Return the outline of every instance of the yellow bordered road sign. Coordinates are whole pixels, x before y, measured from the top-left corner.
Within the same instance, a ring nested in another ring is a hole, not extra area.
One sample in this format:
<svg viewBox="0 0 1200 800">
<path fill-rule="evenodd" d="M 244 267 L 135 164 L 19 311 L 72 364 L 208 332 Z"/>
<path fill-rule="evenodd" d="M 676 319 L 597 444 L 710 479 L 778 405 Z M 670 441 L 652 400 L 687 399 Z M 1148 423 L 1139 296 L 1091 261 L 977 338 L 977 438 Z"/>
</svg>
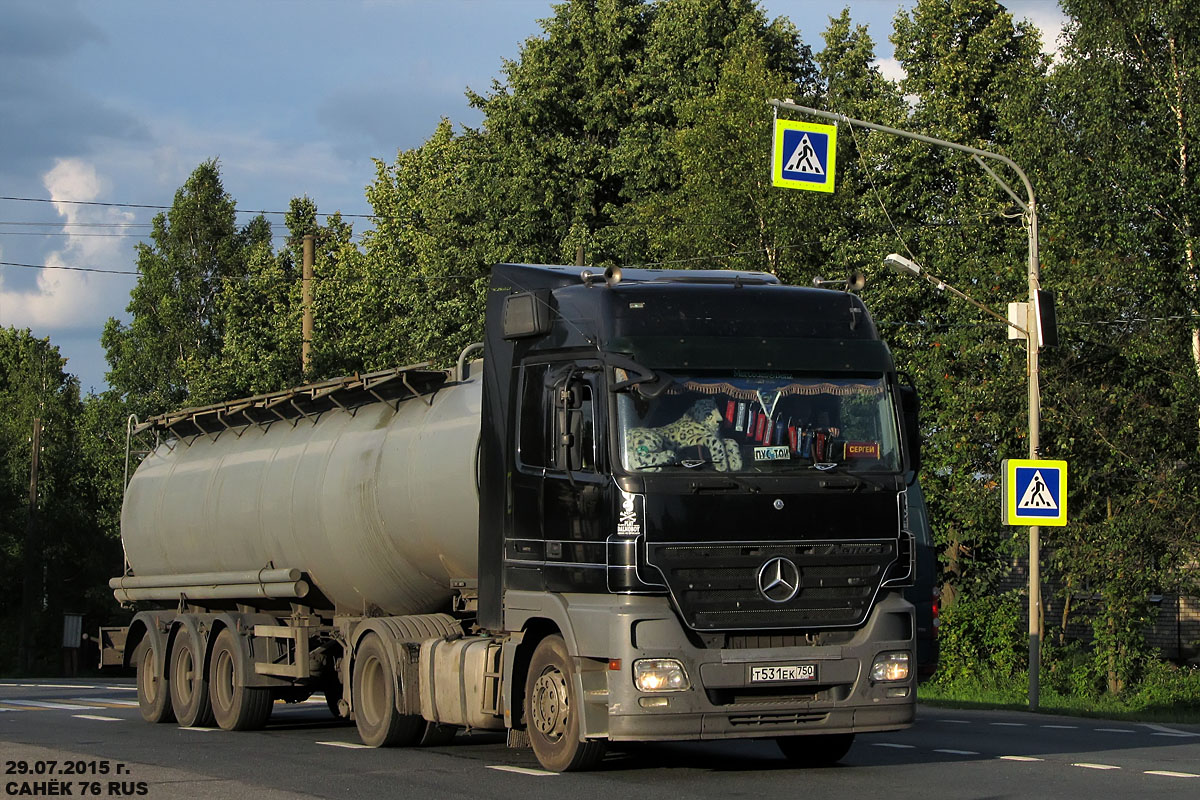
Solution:
<svg viewBox="0 0 1200 800">
<path fill-rule="evenodd" d="M 834 189 L 836 166 L 836 146 L 837 126 L 780 119 L 775 119 L 772 166 L 772 180 L 773 186 L 831 193 Z"/>
<path fill-rule="evenodd" d="M 1009 525 L 1065 526 L 1067 522 L 1067 462 L 1059 460 L 1023 459 L 1007 459 L 1002 461 L 1002 523 Z"/>
</svg>

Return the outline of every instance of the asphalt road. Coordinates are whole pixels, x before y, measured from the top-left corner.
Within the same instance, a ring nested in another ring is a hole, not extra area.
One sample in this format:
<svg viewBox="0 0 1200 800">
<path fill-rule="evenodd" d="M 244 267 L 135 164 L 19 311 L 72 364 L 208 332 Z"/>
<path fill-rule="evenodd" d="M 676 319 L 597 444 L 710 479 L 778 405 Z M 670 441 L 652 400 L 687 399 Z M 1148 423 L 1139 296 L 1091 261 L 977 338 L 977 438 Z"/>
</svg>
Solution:
<svg viewBox="0 0 1200 800">
<path fill-rule="evenodd" d="M 638 745 L 611 752 L 598 772 L 555 776 L 540 769 L 531 751 L 508 749 L 498 734 L 459 735 L 450 746 L 408 750 L 373 750 L 359 745 L 354 725 L 332 719 L 319 696 L 303 704 L 278 704 L 265 731 L 236 733 L 143 723 L 137 710 L 135 689 L 129 681 L 0 681 L 0 797 L 66 795 L 75 797 L 232 798 L 263 800 L 310 797 L 470 798 L 480 800 L 594 797 L 601 798 L 791 800 L 795 798 L 963 800 L 971 798 L 1200 798 L 1200 726 L 1164 726 L 1067 718 L 1011 712 L 954 711 L 920 707 L 916 726 L 900 733 L 861 735 L 840 766 L 806 770 L 791 768 L 770 741 Z"/>
</svg>

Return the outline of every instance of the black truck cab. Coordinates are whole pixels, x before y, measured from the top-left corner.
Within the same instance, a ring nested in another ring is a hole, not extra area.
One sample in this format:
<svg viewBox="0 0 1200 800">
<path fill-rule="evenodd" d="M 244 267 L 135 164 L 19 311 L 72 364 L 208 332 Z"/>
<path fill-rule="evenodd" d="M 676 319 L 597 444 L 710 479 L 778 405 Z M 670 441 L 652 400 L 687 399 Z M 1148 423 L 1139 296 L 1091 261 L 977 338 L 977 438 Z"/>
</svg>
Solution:
<svg viewBox="0 0 1200 800">
<path fill-rule="evenodd" d="M 911 722 L 915 692 L 912 607 L 902 595 L 914 576 L 914 546 L 907 520 L 905 474 L 917 467 L 915 395 L 898 380 L 893 361 L 861 299 L 847 292 L 782 285 L 773 275 L 746 272 L 626 270 L 602 274 L 579 267 L 496 265 L 488 299 L 480 473 L 479 623 L 484 629 L 514 632 L 539 617 L 547 603 L 558 606 L 576 657 L 611 663 L 679 663 L 655 678 L 687 687 L 658 697 L 636 678 L 631 688 L 605 682 L 605 718 L 584 719 L 608 739 L 689 738 L 837 733 L 894 728 Z"/>
</svg>

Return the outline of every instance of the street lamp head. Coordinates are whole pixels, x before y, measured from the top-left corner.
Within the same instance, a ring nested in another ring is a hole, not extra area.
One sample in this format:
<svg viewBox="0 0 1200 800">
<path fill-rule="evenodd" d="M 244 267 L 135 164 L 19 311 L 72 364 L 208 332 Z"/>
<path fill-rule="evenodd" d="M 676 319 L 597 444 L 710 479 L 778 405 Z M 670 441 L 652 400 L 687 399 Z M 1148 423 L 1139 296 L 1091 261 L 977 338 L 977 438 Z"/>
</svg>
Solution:
<svg viewBox="0 0 1200 800">
<path fill-rule="evenodd" d="M 909 259 L 896 253 L 892 253 L 885 257 L 884 262 L 885 266 L 898 273 L 910 275 L 919 277 L 921 273 L 921 267 L 917 264 Z"/>
</svg>

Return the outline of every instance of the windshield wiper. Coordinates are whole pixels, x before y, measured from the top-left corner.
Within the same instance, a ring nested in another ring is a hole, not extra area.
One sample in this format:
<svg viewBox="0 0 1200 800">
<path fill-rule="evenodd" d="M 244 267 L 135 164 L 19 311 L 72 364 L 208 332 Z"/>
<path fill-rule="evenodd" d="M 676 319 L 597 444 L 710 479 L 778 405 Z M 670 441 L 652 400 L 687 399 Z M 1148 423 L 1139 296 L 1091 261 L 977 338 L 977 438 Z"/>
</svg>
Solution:
<svg viewBox="0 0 1200 800">
<path fill-rule="evenodd" d="M 886 487 L 882 484 L 868 478 L 862 474 L 846 470 L 843 464 L 829 462 L 815 462 L 811 467 L 825 474 L 835 475 L 839 477 L 851 478 L 857 482 L 855 489 L 865 486 L 870 486 L 878 490 L 884 490 Z M 823 479 L 822 485 L 824 487 L 828 486 Z"/>
</svg>

